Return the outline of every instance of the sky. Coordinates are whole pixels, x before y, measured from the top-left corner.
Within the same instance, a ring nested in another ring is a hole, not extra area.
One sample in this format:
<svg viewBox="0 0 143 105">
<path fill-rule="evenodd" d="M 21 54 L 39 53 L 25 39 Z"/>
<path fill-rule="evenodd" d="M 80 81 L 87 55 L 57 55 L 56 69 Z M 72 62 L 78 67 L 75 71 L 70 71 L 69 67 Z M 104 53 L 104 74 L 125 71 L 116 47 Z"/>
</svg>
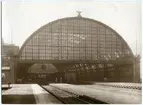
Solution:
<svg viewBox="0 0 143 105">
<path fill-rule="evenodd" d="M 81 15 L 84 17 L 93 19 L 101 22 L 109 26 L 122 36 L 127 43 L 128 43 L 132 50 L 134 54 L 141 54 L 141 21 L 142 23 L 141 16 L 141 5 L 140 0 L 134 0 L 128 1 L 120 0 L 120 2 L 115 0 L 81 0 L 49 0 L 44 1 L 36 0 L 19 0 L 15 1 L 11 0 L 7 0 L 2 2 L 2 37 L 5 43 L 11 43 L 17 45 L 21 47 L 22 45 L 25 41 L 31 34 L 42 26 L 48 23 L 57 19 L 68 17 L 72 17 L 77 16 L 77 12 L 75 11 L 82 11 Z M 136 45 L 136 41 L 137 43 L 137 48 Z"/>
</svg>

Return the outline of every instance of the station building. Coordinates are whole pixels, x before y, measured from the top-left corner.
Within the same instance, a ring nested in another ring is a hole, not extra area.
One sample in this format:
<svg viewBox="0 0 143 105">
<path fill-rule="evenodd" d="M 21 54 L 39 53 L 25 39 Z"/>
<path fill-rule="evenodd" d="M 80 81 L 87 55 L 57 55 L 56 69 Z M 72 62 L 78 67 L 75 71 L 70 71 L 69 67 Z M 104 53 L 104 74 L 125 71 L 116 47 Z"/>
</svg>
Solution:
<svg viewBox="0 0 143 105">
<path fill-rule="evenodd" d="M 79 14 L 75 17 L 68 17 L 60 19 L 50 22 L 36 30 L 24 43 L 19 51 L 18 58 L 13 62 L 17 62 L 13 66 L 14 70 L 15 82 L 17 77 L 18 79 L 23 78 L 23 81 L 27 80 L 27 77 L 30 66 L 31 68 L 35 64 L 51 64 L 56 68 L 58 72 L 62 72 L 65 76 L 64 75 L 64 80 L 71 83 L 74 82 L 88 81 L 107 82 L 139 82 L 140 78 L 140 70 L 139 65 L 140 59 L 136 59 L 136 58 L 133 54 L 131 49 L 125 40 L 115 30 L 103 23 L 96 20 L 83 17 Z"/>
</svg>

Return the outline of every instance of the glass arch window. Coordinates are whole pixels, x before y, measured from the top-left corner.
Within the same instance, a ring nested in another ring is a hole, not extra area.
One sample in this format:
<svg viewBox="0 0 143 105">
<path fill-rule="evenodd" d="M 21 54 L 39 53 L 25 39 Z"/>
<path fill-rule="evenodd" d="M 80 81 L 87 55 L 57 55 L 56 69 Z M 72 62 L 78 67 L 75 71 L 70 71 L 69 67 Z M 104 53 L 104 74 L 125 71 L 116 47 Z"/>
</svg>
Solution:
<svg viewBox="0 0 143 105">
<path fill-rule="evenodd" d="M 117 53 L 125 57 L 125 56 L 132 55 L 132 53 L 129 47 L 122 37 L 112 29 L 104 24 L 94 20 L 86 18 L 80 17 L 73 17 L 69 18 L 66 18 L 57 20 L 47 24 L 39 29 L 30 36 L 26 41 L 22 47 L 19 56 L 21 60 L 92 60 L 103 59 L 101 60 L 108 59 L 110 56 L 110 59 L 116 59 L 117 57 Z"/>
</svg>

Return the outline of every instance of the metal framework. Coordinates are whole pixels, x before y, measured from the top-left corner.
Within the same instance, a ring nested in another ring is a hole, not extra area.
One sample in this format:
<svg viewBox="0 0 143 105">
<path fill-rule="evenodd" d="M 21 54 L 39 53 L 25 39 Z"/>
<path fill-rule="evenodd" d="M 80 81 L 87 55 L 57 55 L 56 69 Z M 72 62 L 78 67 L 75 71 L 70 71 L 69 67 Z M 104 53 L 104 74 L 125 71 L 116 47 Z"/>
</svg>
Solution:
<svg viewBox="0 0 143 105">
<path fill-rule="evenodd" d="M 98 21 L 92 19 L 81 17 L 82 16 L 78 16 L 76 17 L 72 17 L 60 19 L 57 20 L 49 23 L 43 26 L 36 31 L 26 40 L 21 49 L 19 55 L 19 61 L 21 62 L 23 61 L 33 63 L 36 61 L 39 61 L 35 63 L 46 61 L 45 63 L 49 61 L 55 66 L 56 66 L 55 62 L 58 61 L 58 63 L 63 63 L 63 65 L 66 61 L 70 65 L 65 67 L 65 71 L 76 71 L 76 75 L 91 74 L 96 72 L 100 72 L 104 75 L 104 74 L 108 74 L 107 72 L 108 71 L 112 71 L 114 72 L 118 68 L 118 62 L 113 62 L 119 60 L 117 59 L 122 59 L 122 61 L 120 62 L 127 60 L 126 58 L 133 57 L 133 54 L 130 48 L 124 39 L 115 31 L 108 26 Z M 113 75 L 113 73 L 111 73 L 108 75 Z M 106 76 L 102 76 L 104 77 L 108 76 L 106 75 Z"/>
<path fill-rule="evenodd" d="M 80 17 L 69 17 L 71 18 L 66 18 L 57 20 L 47 24 L 39 29 L 30 36 L 23 45 L 19 54 L 20 60 L 83 60 L 81 61 L 91 60 L 96 61 L 94 60 L 114 59 L 127 56 L 132 55 L 132 53 L 128 45 L 127 44 L 119 34 L 112 29 L 106 25 L 100 22 L 91 19 Z"/>
</svg>

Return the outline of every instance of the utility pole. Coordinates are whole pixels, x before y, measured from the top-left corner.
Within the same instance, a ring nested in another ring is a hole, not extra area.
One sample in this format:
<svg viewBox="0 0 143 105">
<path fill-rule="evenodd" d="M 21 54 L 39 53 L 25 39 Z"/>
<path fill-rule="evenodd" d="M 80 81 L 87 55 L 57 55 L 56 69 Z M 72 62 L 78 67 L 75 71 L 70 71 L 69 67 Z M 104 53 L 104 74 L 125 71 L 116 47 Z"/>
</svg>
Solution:
<svg viewBox="0 0 143 105">
<path fill-rule="evenodd" d="M 137 46 L 138 48 L 137 43 L 137 32 L 136 35 L 136 56 L 137 54 Z"/>
<path fill-rule="evenodd" d="M 11 40 L 11 46 L 13 44 L 13 40 L 12 29 L 12 25 L 10 23 L 10 28 Z"/>
</svg>

